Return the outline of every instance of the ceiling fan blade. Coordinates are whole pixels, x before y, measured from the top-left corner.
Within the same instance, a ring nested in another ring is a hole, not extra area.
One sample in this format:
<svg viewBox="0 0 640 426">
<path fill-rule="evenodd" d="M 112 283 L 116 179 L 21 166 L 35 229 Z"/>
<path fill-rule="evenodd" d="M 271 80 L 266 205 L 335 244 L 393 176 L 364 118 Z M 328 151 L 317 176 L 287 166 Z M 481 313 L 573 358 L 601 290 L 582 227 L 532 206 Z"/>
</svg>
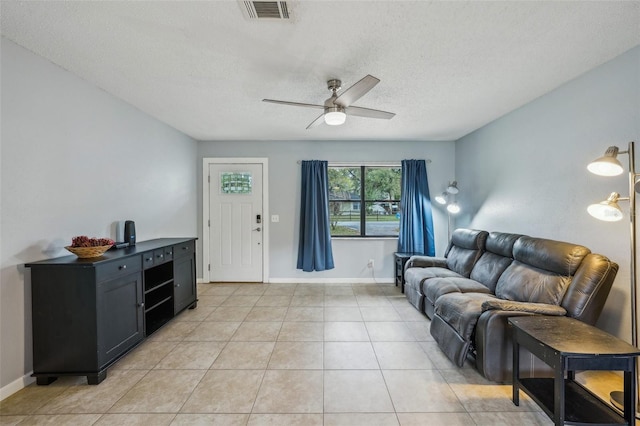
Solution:
<svg viewBox="0 0 640 426">
<path fill-rule="evenodd" d="M 364 117 L 370 118 L 389 119 L 393 118 L 395 115 L 395 113 L 372 109 L 359 107 L 349 107 L 345 109 L 345 113 L 348 115 Z"/>
<path fill-rule="evenodd" d="M 287 105 L 294 106 L 305 107 L 321 109 L 324 109 L 324 105 L 309 104 L 305 103 L 301 103 L 286 101 L 277 100 L 269 99 L 263 99 L 263 102 L 267 102 L 271 103 Z"/>
<path fill-rule="evenodd" d="M 311 123 L 306 127 L 307 130 L 313 127 L 315 127 L 323 123 L 324 123 L 324 113 L 318 117 Z"/>
<path fill-rule="evenodd" d="M 362 97 L 376 85 L 381 81 L 379 79 L 370 75 L 367 75 L 359 81 L 343 92 L 334 100 L 334 104 L 344 107 L 347 107 Z"/>
</svg>

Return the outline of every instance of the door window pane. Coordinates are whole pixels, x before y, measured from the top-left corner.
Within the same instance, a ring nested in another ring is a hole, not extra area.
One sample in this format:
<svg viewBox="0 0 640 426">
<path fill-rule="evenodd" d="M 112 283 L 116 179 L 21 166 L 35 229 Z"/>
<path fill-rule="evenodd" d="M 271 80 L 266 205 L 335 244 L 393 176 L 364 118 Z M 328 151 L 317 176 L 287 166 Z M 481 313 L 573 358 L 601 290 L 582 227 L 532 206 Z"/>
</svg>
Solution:
<svg viewBox="0 0 640 426">
<path fill-rule="evenodd" d="M 250 172 L 220 172 L 220 183 L 221 187 L 220 190 L 221 194 L 250 194 L 252 191 L 252 176 Z"/>
</svg>

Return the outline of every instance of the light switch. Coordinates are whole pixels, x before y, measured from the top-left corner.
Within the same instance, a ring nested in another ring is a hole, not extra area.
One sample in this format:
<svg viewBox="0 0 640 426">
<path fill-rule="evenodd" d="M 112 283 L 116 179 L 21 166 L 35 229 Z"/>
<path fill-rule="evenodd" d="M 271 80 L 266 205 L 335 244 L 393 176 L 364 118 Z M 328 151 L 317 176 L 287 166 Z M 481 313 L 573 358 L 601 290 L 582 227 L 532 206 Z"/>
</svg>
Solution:
<svg viewBox="0 0 640 426">
<path fill-rule="evenodd" d="M 279 215 L 271 215 L 271 222 L 279 222 Z"/>
</svg>

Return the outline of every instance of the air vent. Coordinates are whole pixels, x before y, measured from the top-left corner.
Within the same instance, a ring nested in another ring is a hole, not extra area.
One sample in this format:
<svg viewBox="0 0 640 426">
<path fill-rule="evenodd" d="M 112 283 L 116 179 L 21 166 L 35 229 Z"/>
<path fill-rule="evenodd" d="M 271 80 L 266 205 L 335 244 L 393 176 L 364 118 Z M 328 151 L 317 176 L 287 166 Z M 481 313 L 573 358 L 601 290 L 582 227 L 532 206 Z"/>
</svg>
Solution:
<svg viewBox="0 0 640 426">
<path fill-rule="evenodd" d="M 244 1 L 243 3 L 247 14 L 250 19 L 290 19 L 289 10 L 286 1 Z"/>
</svg>

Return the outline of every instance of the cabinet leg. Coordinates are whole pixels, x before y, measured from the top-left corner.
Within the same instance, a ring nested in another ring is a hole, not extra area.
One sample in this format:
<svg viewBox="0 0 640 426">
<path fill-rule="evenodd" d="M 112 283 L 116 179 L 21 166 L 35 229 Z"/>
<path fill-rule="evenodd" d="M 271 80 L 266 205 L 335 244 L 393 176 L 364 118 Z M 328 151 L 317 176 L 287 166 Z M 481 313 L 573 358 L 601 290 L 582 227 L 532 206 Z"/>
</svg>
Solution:
<svg viewBox="0 0 640 426">
<path fill-rule="evenodd" d="M 107 376 L 107 371 L 105 370 L 96 374 L 87 375 L 87 381 L 89 385 L 97 385 L 103 381 Z"/>
<path fill-rule="evenodd" d="M 519 406 L 519 387 L 520 383 L 519 370 L 519 344 L 516 338 L 514 337 L 512 347 L 512 400 L 515 406 Z"/>
<path fill-rule="evenodd" d="M 194 302 L 190 307 L 189 305 L 189 309 L 193 309 L 197 308 L 197 299 L 196 302 Z"/>
<path fill-rule="evenodd" d="M 36 379 L 36 384 L 41 386 L 45 386 L 50 384 L 54 382 L 57 378 L 56 376 L 37 376 Z"/>
</svg>

